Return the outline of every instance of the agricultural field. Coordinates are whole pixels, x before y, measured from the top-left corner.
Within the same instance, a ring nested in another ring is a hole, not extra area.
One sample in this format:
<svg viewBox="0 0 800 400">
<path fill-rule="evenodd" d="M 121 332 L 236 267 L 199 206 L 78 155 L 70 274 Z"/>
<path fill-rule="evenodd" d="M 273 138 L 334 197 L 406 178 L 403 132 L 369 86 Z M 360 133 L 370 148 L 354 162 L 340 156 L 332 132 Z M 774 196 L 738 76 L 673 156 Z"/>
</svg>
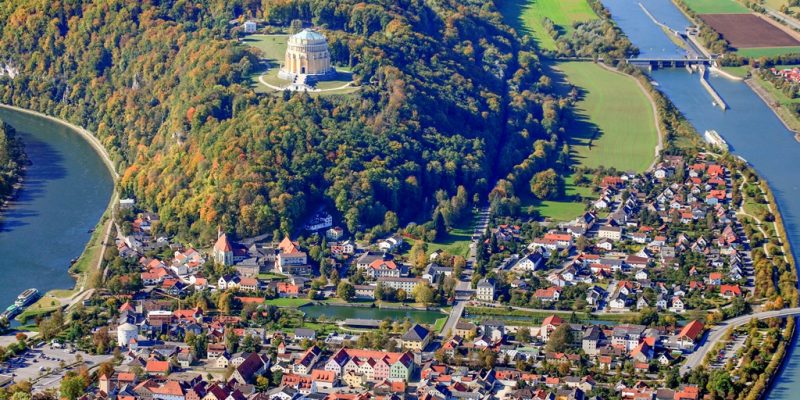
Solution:
<svg viewBox="0 0 800 400">
<path fill-rule="evenodd" d="M 544 26 L 545 18 L 551 19 L 561 34 L 567 34 L 571 31 L 573 22 L 584 22 L 598 18 L 586 0 L 497 0 L 496 4 L 506 22 L 521 34 L 529 34 L 535 39 L 539 47 L 546 50 L 556 50 L 556 42 Z"/>
<path fill-rule="evenodd" d="M 654 160 L 658 136 L 654 113 L 648 97 L 633 78 L 606 69 L 593 63 L 585 62 L 567 62 L 554 65 L 556 80 L 562 85 L 568 83 L 580 88 L 582 98 L 576 103 L 574 120 L 567 129 L 571 136 L 572 159 L 581 165 L 592 168 L 602 166 L 615 168 L 619 170 L 641 172 L 647 169 Z"/>
<path fill-rule="evenodd" d="M 753 14 L 704 14 L 699 17 L 713 29 L 722 35 L 724 39 L 737 49 L 750 48 L 783 47 L 796 46 L 800 46 L 800 41 L 790 35 L 767 21 Z"/>
<path fill-rule="evenodd" d="M 750 13 L 749 9 L 740 3 L 734 0 L 683 0 L 683 2 L 691 8 L 696 14 L 725 14 Z"/>
<path fill-rule="evenodd" d="M 740 56 L 752 58 L 767 57 L 771 57 L 778 56 L 786 54 L 796 54 L 800 53 L 800 46 L 791 46 L 789 47 L 772 47 L 750 48 L 745 48 L 739 49 L 735 52 Z"/>
</svg>

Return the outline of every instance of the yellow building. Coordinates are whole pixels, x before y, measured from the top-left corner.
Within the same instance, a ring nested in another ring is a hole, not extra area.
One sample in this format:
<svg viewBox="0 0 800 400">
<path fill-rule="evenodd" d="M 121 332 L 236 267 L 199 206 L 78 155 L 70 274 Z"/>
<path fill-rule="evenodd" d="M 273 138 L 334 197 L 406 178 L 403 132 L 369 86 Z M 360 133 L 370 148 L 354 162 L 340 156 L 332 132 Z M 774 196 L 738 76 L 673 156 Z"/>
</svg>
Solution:
<svg viewBox="0 0 800 400">
<path fill-rule="evenodd" d="M 429 344 L 432 337 L 431 332 L 426 328 L 418 324 L 415 324 L 403 335 L 400 338 L 403 347 L 409 350 L 423 351 L 428 344 Z"/>
<path fill-rule="evenodd" d="M 354 371 L 351 371 L 344 374 L 343 379 L 346 385 L 352 388 L 359 388 L 363 387 L 365 381 L 363 375 L 359 374 Z"/>
<path fill-rule="evenodd" d="M 334 70 L 331 66 L 330 54 L 325 36 L 315 31 L 308 29 L 304 30 L 290 37 L 285 55 L 285 61 L 281 72 L 285 75 L 289 76 L 300 75 L 325 75 L 330 73 Z"/>
</svg>

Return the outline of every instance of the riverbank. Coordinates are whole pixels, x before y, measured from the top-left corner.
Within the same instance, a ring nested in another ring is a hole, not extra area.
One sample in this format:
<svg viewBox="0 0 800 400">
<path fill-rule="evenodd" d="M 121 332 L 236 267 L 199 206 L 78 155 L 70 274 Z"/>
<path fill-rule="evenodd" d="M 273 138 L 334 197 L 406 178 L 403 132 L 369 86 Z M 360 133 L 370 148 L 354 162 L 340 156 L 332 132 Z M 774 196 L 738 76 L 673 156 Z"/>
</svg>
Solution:
<svg viewBox="0 0 800 400">
<path fill-rule="evenodd" d="M 103 255 L 108 247 L 115 242 L 109 238 L 113 224 L 113 209 L 118 197 L 115 184 L 119 176 L 109 154 L 96 136 L 86 129 L 64 120 L 31 110 L 5 104 L 0 104 L 0 108 L 22 114 L 26 114 L 48 121 L 66 128 L 65 131 L 77 135 L 98 155 L 100 160 L 105 167 L 112 181 L 110 200 L 105 205 L 103 213 L 95 225 L 92 235 L 84 247 L 76 261 L 68 270 L 69 274 L 74 280 L 72 287 L 67 290 L 59 289 L 53 289 L 44 294 L 38 301 L 29 307 L 34 310 L 39 310 L 35 314 L 51 312 L 61 307 L 70 307 L 83 298 L 87 288 L 96 285 L 102 267 Z"/>
<path fill-rule="evenodd" d="M 78 134 L 85 139 L 101 158 L 112 176 L 115 183 L 119 178 L 116 168 L 108 152 L 98 138 L 91 132 L 84 128 L 64 120 L 36 111 L 2 103 L 0 103 L 0 108 L 4 108 L 27 114 L 36 116 L 56 123 L 67 127 Z"/>
<path fill-rule="evenodd" d="M 790 111 L 784 107 L 780 107 L 780 102 L 764 87 L 762 86 L 761 81 L 755 81 L 755 79 L 761 79 L 759 78 L 744 79 L 745 84 L 768 106 L 788 131 L 794 133 L 796 139 L 800 142 L 800 122 L 795 117 L 791 115 Z"/>
<path fill-rule="evenodd" d="M 0 173 L 3 177 L 0 181 L 2 184 L 2 189 L 3 193 L 0 193 L 0 224 L 2 224 L 2 213 L 9 204 L 16 198 L 23 183 L 27 168 L 30 163 L 25 151 L 25 147 L 22 140 L 13 128 L 4 121 L 0 120 L 0 136 L 2 136 L 4 142 L 2 152 L 7 156 L 6 165 L 0 165 Z"/>
</svg>

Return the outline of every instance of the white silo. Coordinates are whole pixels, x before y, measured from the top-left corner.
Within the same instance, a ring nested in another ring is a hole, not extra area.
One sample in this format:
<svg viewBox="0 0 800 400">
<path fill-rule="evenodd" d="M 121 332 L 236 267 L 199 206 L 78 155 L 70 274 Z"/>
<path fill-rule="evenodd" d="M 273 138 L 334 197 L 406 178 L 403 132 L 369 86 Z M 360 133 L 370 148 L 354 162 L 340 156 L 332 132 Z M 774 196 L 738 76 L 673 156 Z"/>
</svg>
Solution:
<svg viewBox="0 0 800 400">
<path fill-rule="evenodd" d="M 138 326 L 128 323 L 126 323 L 119 326 L 117 330 L 117 334 L 118 344 L 121 347 L 127 347 L 129 344 L 131 339 L 136 339 L 138 336 Z"/>
</svg>

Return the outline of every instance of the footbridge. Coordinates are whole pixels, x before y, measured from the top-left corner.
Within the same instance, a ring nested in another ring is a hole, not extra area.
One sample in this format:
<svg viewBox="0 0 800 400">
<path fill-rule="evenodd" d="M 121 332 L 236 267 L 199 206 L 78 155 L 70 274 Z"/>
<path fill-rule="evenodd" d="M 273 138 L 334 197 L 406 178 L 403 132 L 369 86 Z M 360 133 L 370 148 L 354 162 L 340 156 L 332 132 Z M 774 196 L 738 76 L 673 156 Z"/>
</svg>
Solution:
<svg viewBox="0 0 800 400">
<path fill-rule="evenodd" d="M 720 322 L 709 330 L 705 336 L 705 340 L 702 345 L 697 348 L 695 352 L 687 356 L 686 362 L 680 367 L 680 374 L 682 375 L 699 366 L 703 361 L 708 353 L 722 338 L 730 327 L 736 328 L 745 325 L 754 319 L 761 320 L 779 317 L 788 317 L 800 315 L 800 307 L 797 308 L 790 308 L 778 310 L 755 313 L 744 315 Z"/>
</svg>

